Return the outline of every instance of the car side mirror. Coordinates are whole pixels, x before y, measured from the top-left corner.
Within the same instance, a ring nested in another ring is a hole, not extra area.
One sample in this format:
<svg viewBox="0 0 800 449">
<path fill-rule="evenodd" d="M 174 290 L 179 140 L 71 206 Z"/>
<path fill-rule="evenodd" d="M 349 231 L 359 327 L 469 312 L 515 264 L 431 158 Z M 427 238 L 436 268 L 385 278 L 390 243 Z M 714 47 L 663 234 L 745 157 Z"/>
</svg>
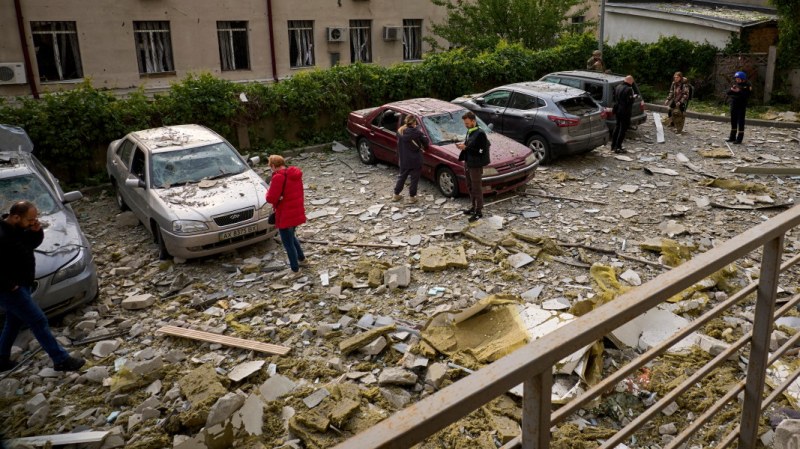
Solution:
<svg viewBox="0 0 800 449">
<path fill-rule="evenodd" d="M 481 106 L 484 106 L 485 104 L 485 98 L 481 97 L 478 97 L 474 99 L 474 101 L 475 103 Z"/>
<path fill-rule="evenodd" d="M 248 164 L 252 167 L 258 165 L 260 162 L 260 158 L 259 156 L 255 156 L 248 159 Z"/>
<path fill-rule="evenodd" d="M 66 204 L 74 202 L 79 200 L 83 198 L 82 192 L 78 191 L 72 191 L 64 194 L 64 198 L 63 203 Z"/>
<path fill-rule="evenodd" d="M 135 188 L 145 188 L 146 186 L 143 180 L 136 178 L 129 178 L 125 180 L 125 185 L 126 187 Z"/>
</svg>

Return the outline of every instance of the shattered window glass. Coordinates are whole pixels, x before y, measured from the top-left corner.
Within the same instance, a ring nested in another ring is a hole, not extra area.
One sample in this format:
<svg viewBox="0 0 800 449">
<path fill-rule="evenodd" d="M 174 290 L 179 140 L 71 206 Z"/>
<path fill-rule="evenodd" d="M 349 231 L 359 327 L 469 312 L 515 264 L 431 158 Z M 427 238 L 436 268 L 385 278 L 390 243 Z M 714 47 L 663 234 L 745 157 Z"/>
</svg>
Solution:
<svg viewBox="0 0 800 449">
<path fill-rule="evenodd" d="M 313 27 L 313 21 L 307 20 L 291 20 L 288 22 L 289 34 L 290 58 L 290 67 L 309 67 L 315 65 L 314 52 Z"/>
<path fill-rule="evenodd" d="M 172 52 L 170 30 L 170 25 L 168 21 L 135 21 L 133 22 L 136 51 L 140 74 L 153 73 L 170 72 L 174 71 L 173 57 Z"/>
<path fill-rule="evenodd" d="M 76 22 L 37 21 L 31 23 L 31 28 L 40 80 L 44 82 L 51 81 L 57 81 L 83 78 L 83 73 L 76 26 Z"/>
<path fill-rule="evenodd" d="M 423 125 L 427 131 L 431 141 L 438 145 L 450 143 L 461 142 L 464 140 L 467 131 L 461 118 L 467 110 L 461 110 L 454 112 L 430 116 L 423 117 Z M 478 118 L 478 126 L 488 134 L 492 132 L 485 123 Z"/>
<path fill-rule="evenodd" d="M 217 21 L 217 27 L 221 67 L 222 71 L 245 70 L 250 69 L 247 27 L 247 21 Z"/>
<path fill-rule="evenodd" d="M 580 116 L 595 112 L 597 111 L 599 107 L 592 98 L 587 95 L 583 95 L 562 100 L 557 103 L 561 110 L 567 113 Z"/>
<path fill-rule="evenodd" d="M 151 157 L 151 185 L 155 188 L 166 188 L 199 182 L 205 179 L 219 179 L 241 173 L 248 169 L 233 149 L 223 142 L 206 146 L 165 152 L 153 153 Z"/>
<path fill-rule="evenodd" d="M 372 62 L 371 43 L 371 20 L 350 20 L 350 31 L 351 53 L 351 63 L 362 62 L 368 63 Z"/>
<path fill-rule="evenodd" d="M 58 211 L 58 203 L 39 178 L 32 174 L 27 175 L 0 179 L 0 210 L 8 211 L 13 204 L 19 201 L 27 200 L 35 204 L 36 207 L 41 215 L 48 215 Z"/>
</svg>

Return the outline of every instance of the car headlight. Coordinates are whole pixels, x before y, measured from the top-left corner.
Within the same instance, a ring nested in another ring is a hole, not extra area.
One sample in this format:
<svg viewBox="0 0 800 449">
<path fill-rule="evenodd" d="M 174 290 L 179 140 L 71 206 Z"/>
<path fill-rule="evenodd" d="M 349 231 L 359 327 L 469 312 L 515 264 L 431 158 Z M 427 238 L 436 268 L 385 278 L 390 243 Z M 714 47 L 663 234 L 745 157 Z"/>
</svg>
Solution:
<svg viewBox="0 0 800 449">
<path fill-rule="evenodd" d="M 530 155 L 525 158 L 525 165 L 527 166 L 534 163 L 536 160 L 536 155 L 533 153 L 530 154 Z"/>
<path fill-rule="evenodd" d="M 272 208 L 270 204 L 266 203 L 258 209 L 258 215 L 259 219 L 263 219 L 268 217 L 271 213 L 272 212 Z"/>
<path fill-rule="evenodd" d="M 483 176 L 494 176 L 499 174 L 499 171 L 498 173 L 497 169 L 490 167 L 484 167 L 483 172 Z"/>
<path fill-rule="evenodd" d="M 208 228 L 205 222 L 190 220 L 177 220 L 172 222 L 172 228 L 174 232 L 182 234 L 187 234 L 207 230 Z"/>
<path fill-rule="evenodd" d="M 56 284 L 65 280 L 69 279 L 78 275 L 84 271 L 89 260 L 89 253 L 83 249 L 80 249 L 77 255 L 57 271 L 54 275 L 52 280 L 52 284 Z"/>
</svg>

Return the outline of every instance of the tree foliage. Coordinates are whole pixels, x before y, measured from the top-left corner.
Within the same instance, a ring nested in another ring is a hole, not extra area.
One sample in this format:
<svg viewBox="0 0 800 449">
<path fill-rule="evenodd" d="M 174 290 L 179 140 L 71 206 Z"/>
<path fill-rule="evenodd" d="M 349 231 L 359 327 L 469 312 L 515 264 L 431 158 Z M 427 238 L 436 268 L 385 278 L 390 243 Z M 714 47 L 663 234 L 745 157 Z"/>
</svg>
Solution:
<svg viewBox="0 0 800 449">
<path fill-rule="evenodd" d="M 800 0 L 769 0 L 776 8 L 778 15 L 779 40 L 778 45 L 778 61 L 779 65 L 785 68 L 800 68 Z"/>
<path fill-rule="evenodd" d="M 582 0 L 432 0 L 433 4 L 445 7 L 447 11 L 447 17 L 444 22 L 433 24 L 431 28 L 434 34 L 446 40 L 455 46 L 478 50 L 489 50 L 495 48 L 499 42 L 519 43 L 527 48 L 537 50 L 556 46 L 559 35 L 574 31 L 575 25 L 570 24 L 564 20 L 583 15 L 588 8 Z M 571 14 L 567 13 L 575 6 L 582 6 Z"/>
</svg>

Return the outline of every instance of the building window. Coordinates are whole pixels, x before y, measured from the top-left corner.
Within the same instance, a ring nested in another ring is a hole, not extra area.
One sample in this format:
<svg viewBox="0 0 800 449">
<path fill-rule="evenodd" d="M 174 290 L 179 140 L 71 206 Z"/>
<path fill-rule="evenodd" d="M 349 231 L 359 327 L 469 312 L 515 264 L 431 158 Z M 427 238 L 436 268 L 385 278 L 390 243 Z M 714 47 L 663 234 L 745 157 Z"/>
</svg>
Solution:
<svg viewBox="0 0 800 449">
<path fill-rule="evenodd" d="M 76 28 L 76 22 L 65 22 L 43 21 L 41 22 L 31 22 L 31 28 L 40 78 L 41 82 L 66 80 L 83 78 L 82 65 L 80 56 L 78 38 Z"/>
<path fill-rule="evenodd" d="M 403 19 L 403 60 L 418 60 L 422 59 L 422 19 Z"/>
<path fill-rule="evenodd" d="M 290 49 L 290 64 L 291 68 L 315 66 L 314 54 L 313 33 L 313 21 L 305 20 L 294 20 L 288 22 L 289 41 Z"/>
<path fill-rule="evenodd" d="M 372 62 L 371 41 L 371 20 L 350 20 L 350 31 L 351 53 L 351 63 L 360 62 Z"/>
<path fill-rule="evenodd" d="M 165 21 L 134 21 L 133 24 L 138 64 L 140 74 L 170 72 L 174 71 L 169 22 Z"/>
<path fill-rule="evenodd" d="M 246 70 L 250 69 L 247 25 L 247 21 L 218 21 L 217 26 L 221 67 L 221 71 Z"/>
</svg>

